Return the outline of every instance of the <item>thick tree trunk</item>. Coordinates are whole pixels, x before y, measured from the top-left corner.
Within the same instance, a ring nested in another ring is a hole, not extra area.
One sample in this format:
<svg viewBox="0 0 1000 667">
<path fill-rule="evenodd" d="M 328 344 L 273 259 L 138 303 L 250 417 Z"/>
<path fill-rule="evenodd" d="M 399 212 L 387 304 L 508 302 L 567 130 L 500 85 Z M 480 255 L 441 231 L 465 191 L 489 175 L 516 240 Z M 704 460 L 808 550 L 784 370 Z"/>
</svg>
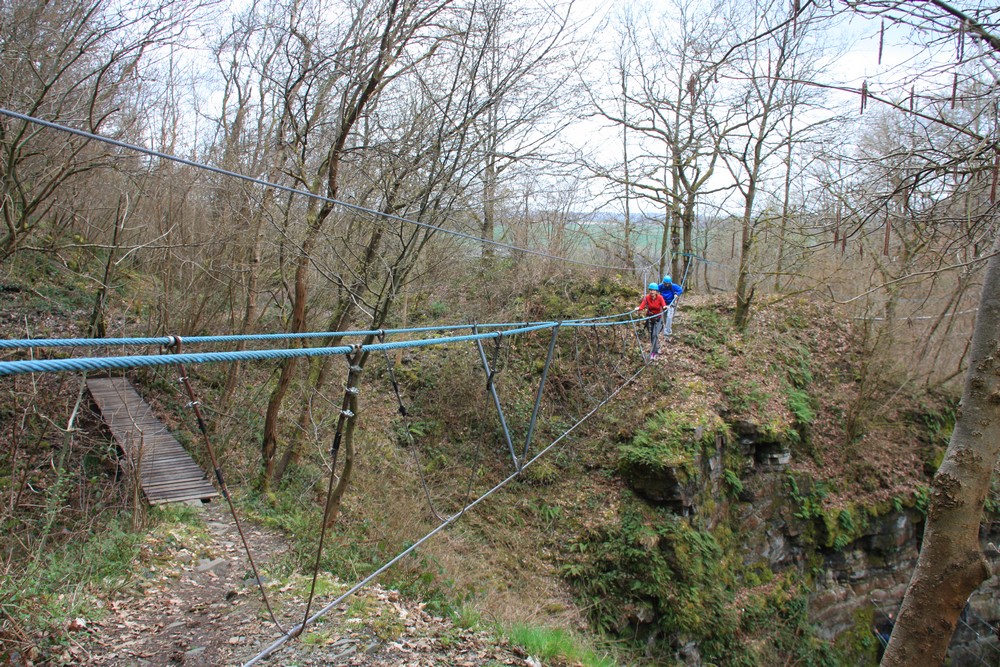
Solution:
<svg viewBox="0 0 1000 667">
<path fill-rule="evenodd" d="M 990 577 L 990 568 L 983 555 L 979 537 L 985 499 L 989 490 L 992 472 L 1000 456 L 1000 255 L 994 254 L 988 264 L 972 343 L 959 416 L 943 462 L 934 479 L 927 523 L 919 559 L 907 590 L 896 626 L 881 664 L 885 667 L 943 664 L 948 646 L 960 615 L 970 595 L 980 583 Z M 993 251 L 1000 250 L 999 241 Z"/>
</svg>

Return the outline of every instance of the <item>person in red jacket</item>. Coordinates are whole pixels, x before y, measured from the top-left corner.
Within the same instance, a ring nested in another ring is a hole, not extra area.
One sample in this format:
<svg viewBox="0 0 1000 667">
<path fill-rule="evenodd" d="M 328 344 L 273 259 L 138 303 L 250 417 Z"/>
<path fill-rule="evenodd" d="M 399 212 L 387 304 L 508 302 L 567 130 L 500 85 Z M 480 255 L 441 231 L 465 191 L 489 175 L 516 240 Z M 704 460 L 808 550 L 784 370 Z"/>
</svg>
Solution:
<svg viewBox="0 0 1000 667">
<path fill-rule="evenodd" d="M 647 317 L 646 324 L 651 337 L 651 346 L 650 359 L 654 360 L 658 357 L 659 349 L 659 335 L 663 322 L 661 315 L 668 306 L 659 291 L 657 283 L 650 283 L 648 287 L 648 292 L 645 296 L 640 304 L 635 310 L 638 311 L 645 309 Z"/>
</svg>

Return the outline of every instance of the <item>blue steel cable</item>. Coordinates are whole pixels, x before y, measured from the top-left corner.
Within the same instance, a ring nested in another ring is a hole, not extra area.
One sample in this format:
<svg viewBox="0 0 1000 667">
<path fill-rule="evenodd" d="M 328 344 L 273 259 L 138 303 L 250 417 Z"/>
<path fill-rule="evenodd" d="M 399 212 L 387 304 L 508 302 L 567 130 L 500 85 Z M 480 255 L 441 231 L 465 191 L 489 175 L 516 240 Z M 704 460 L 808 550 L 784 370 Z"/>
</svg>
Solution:
<svg viewBox="0 0 1000 667">
<path fill-rule="evenodd" d="M 303 348 L 191 353 L 178 354 L 167 357 L 160 355 L 147 355 L 12 361 L 0 362 L 0 376 L 5 376 L 44 372 L 91 371 L 111 370 L 185 363 L 208 363 L 242 361 L 253 361 L 307 357 L 332 356 L 351 352 L 360 347 L 354 344 L 331 347 Z M 558 324 L 553 322 L 509 330 L 486 333 L 372 344 L 363 346 L 365 350 L 375 351 L 412 348 L 504 337 L 539 330 L 550 329 Z"/>
<path fill-rule="evenodd" d="M 170 337 L 132 338 L 120 338 L 60 339 L 42 339 L 0 340 L 0 349 L 55 347 L 135 346 L 156 345 L 165 346 L 170 344 Z M 359 337 L 378 334 L 380 330 L 354 330 L 346 331 L 257 334 L 244 334 L 205 336 L 183 336 L 185 345 L 194 344 L 286 340 L 343 337 Z M 398 333 L 418 333 L 470 329 L 470 325 L 443 325 L 439 326 L 392 330 L 384 330 L 385 334 Z M 488 325 L 492 328 L 523 326 L 524 323 Z"/>
<path fill-rule="evenodd" d="M 392 335 L 454 331 L 471 329 L 471 324 L 444 325 L 396 329 L 317 332 L 218 335 L 200 336 L 183 336 L 184 345 L 216 343 L 288 340 L 320 338 L 376 336 L 380 334 Z M 53 339 L 18 339 L 0 340 L 0 349 L 19 349 L 53 347 L 143 346 L 166 346 L 171 344 L 171 338 L 167 336 L 159 337 L 81 338 Z M 478 325 L 482 329 L 502 329 L 555 323 L 544 321 L 512 323 L 492 323 Z M 627 316 L 628 312 L 604 316 L 567 320 L 566 323 L 581 324 Z"/>
<path fill-rule="evenodd" d="M 504 249 L 589 267 L 625 271 L 637 271 L 634 267 L 603 265 L 562 257 L 539 251 L 493 240 L 419 221 L 410 219 L 313 193 L 302 189 L 282 185 L 261 179 L 154 150 L 41 119 L 0 107 L 0 114 L 26 122 L 71 134 L 176 163 L 249 182 L 260 186 L 303 196 L 342 207 L 356 212 L 365 213 L 375 217 L 411 225 Z"/>
</svg>

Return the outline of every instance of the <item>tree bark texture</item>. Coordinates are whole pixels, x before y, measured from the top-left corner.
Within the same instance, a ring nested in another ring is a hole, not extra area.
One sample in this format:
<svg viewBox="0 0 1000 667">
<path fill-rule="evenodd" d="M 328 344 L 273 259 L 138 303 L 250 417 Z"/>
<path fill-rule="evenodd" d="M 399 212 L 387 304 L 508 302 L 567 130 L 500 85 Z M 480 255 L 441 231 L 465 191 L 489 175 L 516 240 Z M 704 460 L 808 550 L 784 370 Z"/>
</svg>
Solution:
<svg viewBox="0 0 1000 667">
<path fill-rule="evenodd" d="M 992 472 L 1000 456 L 1000 255 L 994 254 L 988 264 L 974 332 L 959 415 L 943 463 L 934 478 L 927 522 L 919 559 L 905 596 L 898 620 L 881 664 L 885 667 L 943 664 L 948 646 L 960 615 L 971 593 L 990 576 L 990 567 L 983 554 L 979 538 L 983 508 L 989 490 Z M 1000 241 L 994 244 L 994 253 L 1000 251 Z"/>
</svg>

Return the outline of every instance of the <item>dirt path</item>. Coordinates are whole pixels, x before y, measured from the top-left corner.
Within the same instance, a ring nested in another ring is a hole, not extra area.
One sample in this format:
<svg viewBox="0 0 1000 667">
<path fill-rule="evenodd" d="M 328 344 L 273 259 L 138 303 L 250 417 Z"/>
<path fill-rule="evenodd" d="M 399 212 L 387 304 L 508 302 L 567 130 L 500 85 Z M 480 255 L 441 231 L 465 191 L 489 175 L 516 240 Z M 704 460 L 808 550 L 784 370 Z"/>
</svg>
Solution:
<svg viewBox="0 0 1000 667">
<path fill-rule="evenodd" d="M 79 629 L 73 653 L 81 664 L 145 667 L 180 665 L 191 667 L 242 664 L 281 635 L 268 616 L 230 516 L 223 503 L 213 503 L 201 509 L 201 521 L 155 527 L 144 546 L 138 584 L 107 602 L 108 612 L 100 621 Z M 466 629 L 426 613 L 420 604 L 402 599 L 397 593 L 374 586 L 357 593 L 262 665 L 426 666 L 539 665 L 536 661 L 491 635 Z M 287 629 L 301 621 L 309 578 L 299 573 L 292 573 L 277 580 L 264 580 L 278 621 Z M 243 524 L 259 569 L 280 574 L 288 560 L 285 539 L 277 532 Z M 348 585 L 325 577 L 319 583 L 325 594 L 312 608 L 319 609 Z"/>
</svg>

